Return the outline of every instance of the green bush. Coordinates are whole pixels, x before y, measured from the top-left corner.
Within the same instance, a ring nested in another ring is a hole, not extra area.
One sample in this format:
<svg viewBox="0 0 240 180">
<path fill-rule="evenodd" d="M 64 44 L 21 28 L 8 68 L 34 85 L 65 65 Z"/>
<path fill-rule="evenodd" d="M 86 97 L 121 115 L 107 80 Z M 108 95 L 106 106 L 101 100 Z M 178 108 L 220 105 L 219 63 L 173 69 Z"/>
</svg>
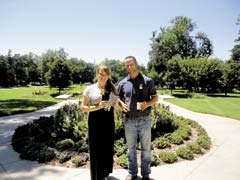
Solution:
<svg viewBox="0 0 240 180">
<path fill-rule="evenodd" d="M 179 144 L 183 144 L 184 140 L 183 142 L 183 137 L 177 133 L 175 132 L 173 132 L 170 136 L 170 141 L 171 143 L 179 145 Z"/>
<path fill-rule="evenodd" d="M 196 143 L 189 143 L 188 145 L 187 143 L 187 148 L 191 150 L 194 154 L 202 154 L 202 150 L 200 145 Z"/>
<path fill-rule="evenodd" d="M 187 160 L 193 160 L 194 158 L 193 152 L 189 149 L 186 147 L 180 147 L 176 150 L 176 154 L 180 157 Z"/>
<path fill-rule="evenodd" d="M 37 161 L 38 161 L 39 154 L 40 150 L 44 148 L 45 146 L 41 144 L 37 143 L 31 143 L 29 144 L 25 146 L 24 146 L 23 150 L 20 155 L 20 158 L 28 160 Z"/>
<path fill-rule="evenodd" d="M 160 164 L 160 160 L 158 156 L 155 154 L 151 154 L 151 166 L 158 166 Z"/>
<path fill-rule="evenodd" d="M 158 137 L 160 138 L 156 138 L 153 142 L 152 145 L 154 146 L 152 147 L 163 149 L 167 147 L 170 147 L 171 145 L 169 139 L 170 138 L 164 137 Z"/>
<path fill-rule="evenodd" d="M 33 144 L 29 144 L 24 147 L 24 151 L 20 154 L 20 158 L 35 161 L 37 161 L 41 163 L 44 162 L 48 162 L 55 158 L 55 154 L 53 149 L 51 149 L 48 147 L 42 144 L 36 143 L 31 143 Z"/>
<path fill-rule="evenodd" d="M 56 154 L 58 154 L 57 158 L 60 163 L 66 162 L 72 158 L 77 167 L 85 164 L 88 159 L 85 155 L 88 153 L 88 143 L 87 114 L 80 112 L 78 105 L 68 104 L 59 109 L 54 116 L 46 117 L 41 117 L 38 119 L 24 125 L 17 127 L 12 138 L 12 145 L 15 151 L 20 152 L 20 158 L 45 162 L 49 161 L 56 156 L 53 152 L 53 147 Z M 211 145 L 211 140 L 208 136 L 204 128 L 201 127 L 197 122 L 174 115 L 169 109 L 169 107 L 161 105 L 157 105 L 153 107 L 151 114 L 152 118 L 152 148 L 162 149 L 170 147 L 174 144 L 178 145 L 184 143 L 184 140 L 189 140 L 192 132 L 191 127 L 196 129 L 198 137 L 196 141 L 187 145 L 187 149 L 193 153 L 191 154 L 198 154 L 202 149 L 200 148 L 209 149 Z M 116 163 L 122 167 L 127 169 L 127 157 L 126 159 L 127 149 L 126 142 L 124 136 L 124 130 L 123 117 L 121 111 L 115 111 L 115 125 L 116 125 L 114 138 L 115 138 L 114 148 Z M 165 150 L 170 152 L 162 152 L 157 156 L 152 154 L 152 165 L 157 165 L 161 158 L 165 163 L 172 163 L 178 160 L 176 153 Z M 190 160 L 191 156 L 189 157 L 185 154 L 187 150 L 178 150 L 178 153 Z M 72 151 L 81 154 L 76 159 L 70 155 Z M 138 147 L 139 150 L 142 150 Z"/>
<path fill-rule="evenodd" d="M 74 145 L 74 143 L 72 139 L 63 139 L 65 140 L 58 141 L 56 144 L 56 149 L 60 151 L 63 151 L 73 147 Z"/>
<path fill-rule="evenodd" d="M 38 159 L 38 161 L 41 163 L 48 162 L 55 158 L 56 154 L 55 156 L 54 150 L 49 148 L 49 147 L 44 146 L 41 150 L 40 148 Z"/>
<path fill-rule="evenodd" d="M 116 159 L 116 164 L 120 165 L 121 167 L 127 169 L 128 165 L 127 160 L 127 155 L 125 154 L 123 154 Z"/>
<path fill-rule="evenodd" d="M 196 141 L 199 145 L 205 149 L 210 149 L 211 145 L 211 139 L 206 135 L 200 135 L 197 139 L 197 141 Z"/>
<path fill-rule="evenodd" d="M 57 158 L 61 164 L 62 163 L 63 163 L 71 159 L 71 155 L 67 152 L 62 152 L 64 153 L 60 153 Z"/>
<path fill-rule="evenodd" d="M 169 152 L 165 150 L 163 152 L 162 150 L 159 154 L 159 157 L 163 162 L 168 163 L 173 163 L 177 161 L 178 159 L 177 160 L 177 155 L 173 152 Z"/>
<path fill-rule="evenodd" d="M 81 153 L 79 156 L 75 157 L 72 161 L 73 165 L 74 163 L 76 167 L 78 167 L 82 166 L 86 164 L 89 158 L 87 157 L 89 156 L 84 153 Z"/>
<path fill-rule="evenodd" d="M 114 146 L 115 155 L 118 157 L 122 155 L 122 154 L 126 154 L 127 152 L 127 146 L 125 141 L 124 138 L 122 138 L 120 139 L 115 141 Z"/>
<path fill-rule="evenodd" d="M 87 140 L 82 139 L 77 142 L 75 144 L 73 148 L 75 151 L 80 152 L 88 152 L 88 148 L 89 150 Z"/>
</svg>

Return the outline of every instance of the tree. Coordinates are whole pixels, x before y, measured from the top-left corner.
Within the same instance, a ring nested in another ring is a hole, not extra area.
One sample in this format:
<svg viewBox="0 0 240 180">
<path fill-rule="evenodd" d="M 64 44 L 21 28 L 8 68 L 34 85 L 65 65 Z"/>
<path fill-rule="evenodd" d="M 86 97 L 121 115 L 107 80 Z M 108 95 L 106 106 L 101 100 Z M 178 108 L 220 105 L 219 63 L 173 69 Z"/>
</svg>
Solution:
<svg viewBox="0 0 240 180">
<path fill-rule="evenodd" d="M 2 55 L 0 57 L 0 78 L 1 76 L 0 81 L 0 86 L 7 87 L 8 85 L 8 65 L 7 58 Z"/>
<path fill-rule="evenodd" d="M 42 54 L 39 62 L 38 63 L 38 67 L 41 77 L 41 81 L 42 83 L 46 83 L 46 79 L 45 78 L 50 66 L 51 66 L 52 62 L 56 60 L 57 59 L 61 59 L 66 60 L 68 55 L 64 50 L 65 49 L 61 48 L 58 50 L 47 50 L 47 52 Z"/>
<path fill-rule="evenodd" d="M 182 58 L 186 58 L 209 57 L 213 52 L 213 47 L 211 42 L 208 38 L 206 34 L 198 32 L 196 36 L 192 36 L 191 34 L 196 26 L 196 24 L 192 22 L 192 20 L 186 17 L 178 16 L 170 21 L 171 24 L 172 25 L 166 28 L 162 27 L 161 26 L 159 34 L 155 30 L 151 39 L 152 43 L 151 44 L 151 49 L 149 53 L 150 57 L 150 60 L 148 64 L 148 69 L 154 70 L 159 74 L 159 78 L 163 78 L 167 70 L 166 66 L 168 61 L 174 56 L 178 55 Z"/>
<path fill-rule="evenodd" d="M 239 37 L 238 36 L 236 40 L 235 38 L 235 42 L 236 44 L 231 51 L 232 52 L 231 59 L 236 62 L 239 63 L 240 63 L 240 29 L 238 33 Z M 237 20 L 236 24 L 239 25 L 240 25 L 240 14 L 237 19 Z"/>
<path fill-rule="evenodd" d="M 70 86 L 71 84 L 71 71 L 69 67 L 65 61 L 61 59 L 56 59 L 51 65 L 49 68 L 49 70 L 46 75 L 46 79 L 48 80 L 48 85 L 49 83 L 50 88 L 55 87 L 57 87 L 59 90 L 59 95 L 63 88 L 66 88 Z"/>
<path fill-rule="evenodd" d="M 85 82 L 84 79 L 87 79 L 84 77 L 84 73 L 86 66 L 87 68 L 87 63 L 83 60 L 79 60 L 76 58 L 72 58 L 68 60 L 67 63 L 71 70 L 72 74 L 72 80 L 74 84 L 79 84 L 79 83 L 81 84 Z"/>
</svg>

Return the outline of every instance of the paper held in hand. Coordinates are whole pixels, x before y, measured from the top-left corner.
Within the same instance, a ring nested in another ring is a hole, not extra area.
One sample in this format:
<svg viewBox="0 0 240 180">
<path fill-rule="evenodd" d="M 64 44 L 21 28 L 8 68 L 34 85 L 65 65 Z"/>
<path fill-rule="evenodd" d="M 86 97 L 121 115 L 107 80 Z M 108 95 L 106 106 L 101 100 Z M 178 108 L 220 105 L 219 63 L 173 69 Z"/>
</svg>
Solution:
<svg viewBox="0 0 240 180">
<path fill-rule="evenodd" d="M 110 96 L 108 102 L 109 106 L 105 109 L 109 111 L 110 111 L 112 105 L 113 106 L 114 105 L 118 98 L 117 94 L 116 96 L 112 91 L 110 94 Z"/>
</svg>

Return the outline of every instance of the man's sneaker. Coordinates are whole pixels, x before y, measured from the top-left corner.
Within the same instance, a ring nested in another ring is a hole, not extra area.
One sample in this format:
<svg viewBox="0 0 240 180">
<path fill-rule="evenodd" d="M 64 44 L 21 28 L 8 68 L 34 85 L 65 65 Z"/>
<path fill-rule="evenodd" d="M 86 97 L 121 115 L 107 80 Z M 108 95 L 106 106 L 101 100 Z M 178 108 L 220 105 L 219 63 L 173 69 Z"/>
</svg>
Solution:
<svg viewBox="0 0 240 180">
<path fill-rule="evenodd" d="M 137 176 L 133 176 L 130 174 L 129 173 L 125 179 L 126 180 L 137 180 Z"/>
<path fill-rule="evenodd" d="M 150 178 L 148 177 L 144 177 L 146 178 L 142 178 L 142 180 L 150 180 Z"/>
</svg>

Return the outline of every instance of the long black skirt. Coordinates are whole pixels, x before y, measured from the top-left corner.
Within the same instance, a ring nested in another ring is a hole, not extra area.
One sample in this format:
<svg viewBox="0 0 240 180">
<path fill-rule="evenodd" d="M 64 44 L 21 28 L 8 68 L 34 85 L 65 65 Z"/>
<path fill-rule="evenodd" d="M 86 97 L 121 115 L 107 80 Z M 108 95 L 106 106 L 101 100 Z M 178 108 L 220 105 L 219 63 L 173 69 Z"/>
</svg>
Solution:
<svg viewBox="0 0 240 180">
<path fill-rule="evenodd" d="M 115 127 L 114 118 L 113 108 L 112 107 L 110 111 L 106 111 L 103 109 L 89 113 L 88 122 L 88 132 L 89 148 L 90 162 L 90 166 L 91 180 L 100 180 L 112 173 L 113 167 L 114 144 L 114 131 Z"/>
</svg>

